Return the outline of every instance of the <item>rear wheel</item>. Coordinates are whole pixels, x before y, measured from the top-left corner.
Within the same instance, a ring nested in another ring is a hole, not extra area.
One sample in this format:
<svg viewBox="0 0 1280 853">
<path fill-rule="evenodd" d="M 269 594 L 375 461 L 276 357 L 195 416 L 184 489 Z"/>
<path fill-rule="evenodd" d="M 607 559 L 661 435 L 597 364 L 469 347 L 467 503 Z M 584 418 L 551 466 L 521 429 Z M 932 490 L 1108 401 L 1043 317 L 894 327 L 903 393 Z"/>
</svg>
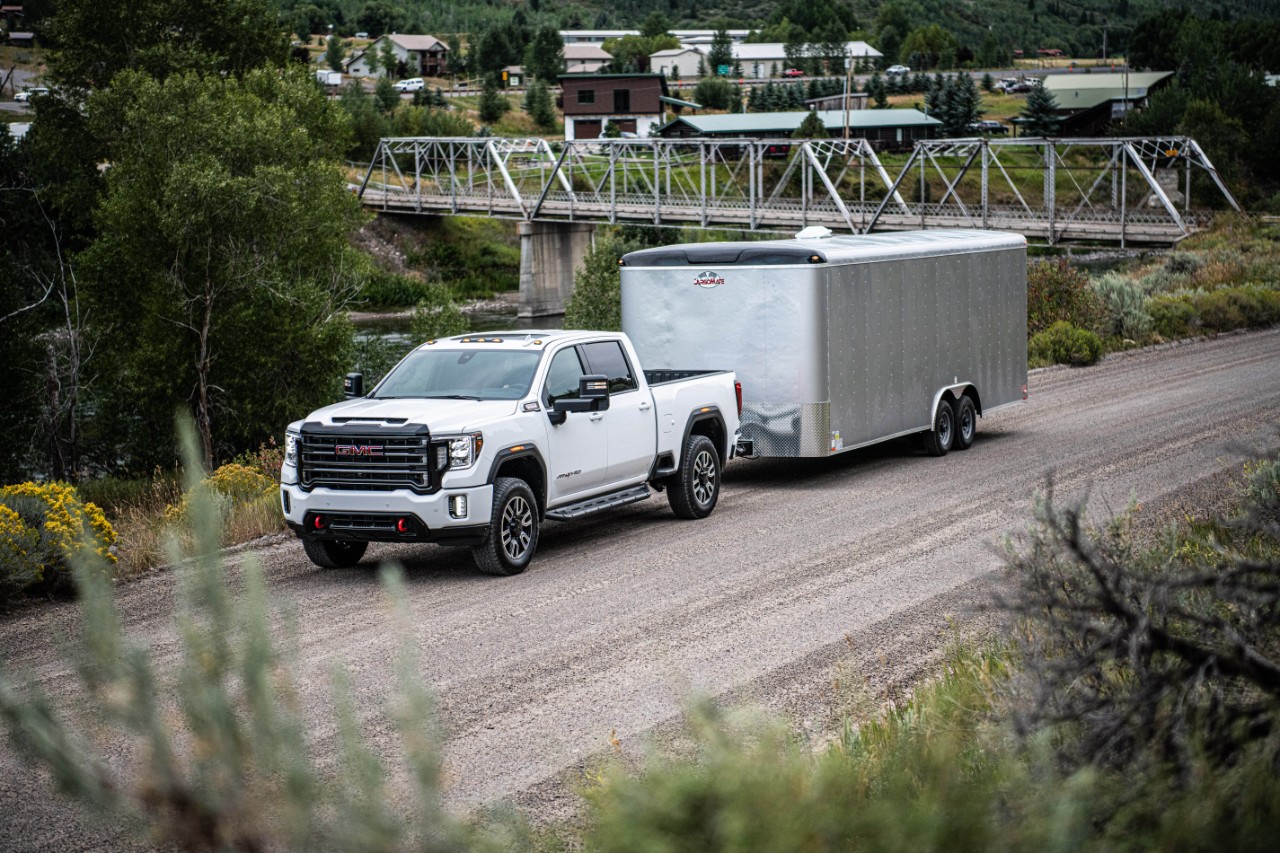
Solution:
<svg viewBox="0 0 1280 853">
<path fill-rule="evenodd" d="M 530 487 L 521 478 L 501 477 L 495 481 L 493 510 L 488 532 L 484 544 L 472 548 L 472 555 L 478 569 L 483 573 L 496 576 L 511 576 L 523 572 L 530 562 L 536 549 L 539 531 L 538 505 Z"/>
<path fill-rule="evenodd" d="M 700 519 L 709 515 L 717 503 L 720 484 L 720 470 L 719 457 L 713 442 L 705 436 L 693 435 L 690 439 L 685 451 L 680 470 L 669 482 L 667 491 L 669 504 L 677 517 L 685 519 Z"/>
<path fill-rule="evenodd" d="M 347 568 L 356 565 L 364 555 L 368 546 L 367 542 L 335 540 L 326 540 L 304 537 L 302 541 L 307 555 L 315 565 L 326 569 Z"/>
<path fill-rule="evenodd" d="M 933 456 L 944 456 L 951 448 L 955 438 L 955 413 L 950 402 L 943 398 L 939 403 L 934 418 L 933 429 L 923 434 L 923 441 L 926 451 Z"/>
<path fill-rule="evenodd" d="M 970 397 L 964 396 L 957 401 L 955 407 L 955 427 L 954 450 L 964 450 L 971 447 L 976 437 L 977 419 L 976 406 Z"/>
</svg>

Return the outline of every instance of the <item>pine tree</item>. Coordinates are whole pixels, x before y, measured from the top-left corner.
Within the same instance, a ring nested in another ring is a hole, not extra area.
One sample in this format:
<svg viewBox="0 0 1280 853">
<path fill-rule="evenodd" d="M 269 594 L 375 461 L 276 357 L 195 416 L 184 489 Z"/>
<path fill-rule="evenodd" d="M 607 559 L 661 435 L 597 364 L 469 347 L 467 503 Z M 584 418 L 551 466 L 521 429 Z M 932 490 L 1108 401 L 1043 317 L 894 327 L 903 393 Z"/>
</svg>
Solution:
<svg viewBox="0 0 1280 853">
<path fill-rule="evenodd" d="M 499 92 L 496 76 L 491 74 L 485 76 L 482 92 L 478 107 L 480 120 L 488 124 L 499 120 L 511 107 L 510 102 Z"/>
<path fill-rule="evenodd" d="M 817 112 L 810 111 L 797 129 L 791 136 L 796 139 L 829 139 L 830 134 Z"/>
<path fill-rule="evenodd" d="M 549 87 L 543 80 L 536 80 L 528 87 L 524 101 L 525 110 L 539 128 L 546 130 L 554 129 L 556 121 L 556 114 L 552 104 Z"/>
<path fill-rule="evenodd" d="M 1026 104 L 1021 114 L 1025 135 L 1036 136 L 1050 136 L 1056 134 L 1060 123 L 1057 114 L 1058 104 L 1053 94 L 1041 84 L 1035 86 L 1028 95 Z"/>
</svg>

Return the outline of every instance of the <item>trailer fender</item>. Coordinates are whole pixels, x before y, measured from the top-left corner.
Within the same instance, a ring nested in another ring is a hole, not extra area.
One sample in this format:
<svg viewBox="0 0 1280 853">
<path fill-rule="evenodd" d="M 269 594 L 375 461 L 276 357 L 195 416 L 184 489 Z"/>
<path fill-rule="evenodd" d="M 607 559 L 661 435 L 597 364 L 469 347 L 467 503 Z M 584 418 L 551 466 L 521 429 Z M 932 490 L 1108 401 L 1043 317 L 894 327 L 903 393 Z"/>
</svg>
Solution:
<svg viewBox="0 0 1280 853">
<path fill-rule="evenodd" d="M 945 399 L 950 404 L 962 396 L 968 395 L 973 399 L 979 414 L 981 414 L 981 408 L 980 399 L 975 385 L 968 382 L 957 382 L 950 385 L 944 386 L 935 392 L 928 413 L 929 422 L 931 426 L 940 402 Z"/>
</svg>

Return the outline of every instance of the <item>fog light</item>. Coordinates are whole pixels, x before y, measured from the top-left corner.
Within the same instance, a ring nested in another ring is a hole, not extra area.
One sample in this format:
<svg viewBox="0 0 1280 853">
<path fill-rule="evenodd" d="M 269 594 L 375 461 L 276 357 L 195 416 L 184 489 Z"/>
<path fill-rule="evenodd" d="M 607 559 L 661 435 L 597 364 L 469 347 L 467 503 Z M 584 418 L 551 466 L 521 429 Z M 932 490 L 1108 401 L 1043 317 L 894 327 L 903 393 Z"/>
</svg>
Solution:
<svg viewBox="0 0 1280 853">
<path fill-rule="evenodd" d="M 323 515 L 315 515 L 312 522 L 314 530 L 324 530 L 327 526 L 327 521 Z"/>
<path fill-rule="evenodd" d="M 413 527 L 412 523 L 408 517 L 402 517 L 396 520 L 396 529 L 399 534 L 408 534 L 413 532 Z"/>
<path fill-rule="evenodd" d="M 467 496 L 462 494 L 449 496 L 449 509 L 451 517 L 457 519 L 466 518 L 468 509 L 467 502 Z"/>
</svg>

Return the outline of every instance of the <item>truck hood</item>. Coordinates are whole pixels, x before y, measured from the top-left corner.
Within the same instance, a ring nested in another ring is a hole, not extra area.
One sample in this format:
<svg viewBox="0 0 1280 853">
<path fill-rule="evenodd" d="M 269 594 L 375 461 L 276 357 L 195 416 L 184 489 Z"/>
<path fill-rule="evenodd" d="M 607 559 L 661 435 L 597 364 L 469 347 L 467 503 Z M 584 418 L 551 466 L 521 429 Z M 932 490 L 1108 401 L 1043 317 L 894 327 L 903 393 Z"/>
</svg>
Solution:
<svg viewBox="0 0 1280 853">
<path fill-rule="evenodd" d="M 486 401 L 433 399 L 390 399 L 380 400 L 359 398 L 345 401 L 314 411 L 306 420 L 310 422 L 319 422 L 327 426 L 374 426 L 388 422 L 392 425 L 409 424 L 426 424 L 433 434 L 459 433 L 483 426 L 486 422 L 511 416 L 516 413 L 520 400 L 490 400 Z"/>
</svg>

